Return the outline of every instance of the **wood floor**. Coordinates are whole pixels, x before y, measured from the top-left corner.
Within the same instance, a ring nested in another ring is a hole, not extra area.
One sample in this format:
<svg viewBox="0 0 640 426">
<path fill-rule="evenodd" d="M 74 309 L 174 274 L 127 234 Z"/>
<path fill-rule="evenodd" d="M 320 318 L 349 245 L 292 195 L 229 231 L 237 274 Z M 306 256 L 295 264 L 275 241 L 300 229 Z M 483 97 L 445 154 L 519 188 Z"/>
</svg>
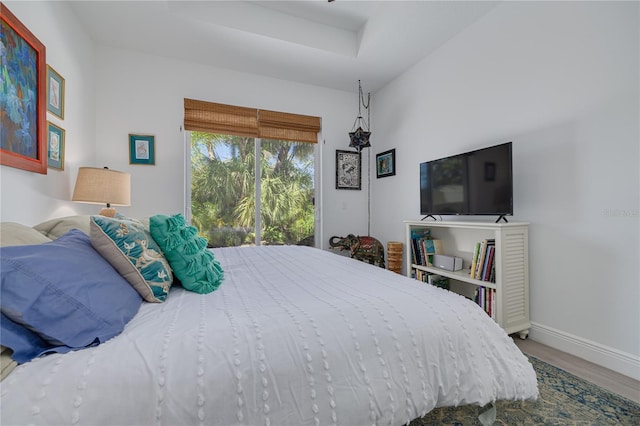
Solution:
<svg viewBox="0 0 640 426">
<path fill-rule="evenodd" d="M 574 356 L 557 350 L 529 339 L 522 340 L 514 334 L 512 337 L 517 346 L 525 353 L 529 354 L 543 361 L 569 372 L 594 384 L 624 397 L 635 402 L 640 403 L 640 382 L 631 378 Z"/>
</svg>

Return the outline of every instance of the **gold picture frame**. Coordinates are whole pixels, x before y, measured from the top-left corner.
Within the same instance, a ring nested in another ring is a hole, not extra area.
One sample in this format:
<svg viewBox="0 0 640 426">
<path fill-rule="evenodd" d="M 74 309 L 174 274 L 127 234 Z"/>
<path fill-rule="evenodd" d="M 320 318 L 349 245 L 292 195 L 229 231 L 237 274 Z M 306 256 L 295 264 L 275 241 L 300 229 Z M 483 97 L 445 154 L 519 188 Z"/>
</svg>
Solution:
<svg viewBox="0 0 640 426">
<path fill-rule="evenodd" d="M 51 66 L 47 65 L 47 111 L 61 119 L 64 119 L 65 91 L 65 79 L 54 69 Z"/>
</svg>

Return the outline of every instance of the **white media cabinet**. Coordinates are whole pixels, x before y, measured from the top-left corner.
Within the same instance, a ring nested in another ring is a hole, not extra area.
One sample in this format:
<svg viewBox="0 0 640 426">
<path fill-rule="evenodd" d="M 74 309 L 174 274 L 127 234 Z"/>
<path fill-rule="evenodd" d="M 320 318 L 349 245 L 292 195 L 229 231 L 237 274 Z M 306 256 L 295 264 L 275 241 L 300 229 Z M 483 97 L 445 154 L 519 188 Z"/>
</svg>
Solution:
<svg viewBox="0 0 640 426">
<path fill-rule="evenodd" d="M 495 320 L 508 334 L 517 333 L 523 339 L 527 337 L 530 329 L 528 263 L 528 223 L 506 223 L 435 221 L 405 221 L 406 231 L 405 272 L 408 277 L 412 277 L 412 270 L 420 270 L 448 277 L 451 290 L 471 298 L 477 286 L 495 289 Z M 442 254 L 463 258 L 463 269 L 453 272 L 430 266 L 423 266 L 412 263 L 412 251 L 411 230 L 430 228 L 431 238 L 441 240 Z M 470 277 L 470 268 L 475 244 L 485 239 L 495 239 L 495 283 L 478 280 Z"/>
</svg>

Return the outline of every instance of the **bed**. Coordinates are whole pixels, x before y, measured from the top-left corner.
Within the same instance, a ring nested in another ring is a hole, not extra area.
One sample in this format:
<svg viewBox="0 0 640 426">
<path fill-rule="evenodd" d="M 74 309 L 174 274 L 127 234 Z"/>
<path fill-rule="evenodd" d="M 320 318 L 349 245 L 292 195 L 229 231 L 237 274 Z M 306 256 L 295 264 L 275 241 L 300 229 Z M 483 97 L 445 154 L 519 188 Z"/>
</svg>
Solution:
<svg viewBox="0 0 640 426">
<path fill-rule="evenodd" d="M 271 246 L 209 249 L 224 271 L 224 282 L 214 291 L 203 295 L 174 284 L 163 303 L 143 302 L 121 333 L 97 345 L 78 350 L 41 356 L 18 366 L 1 382 L 1 425 L 351 425 L 403 425 L 437 407 L 470 404 L 484 406 L 497 400 L 528 400 L 538 398 L 536 375 L 531 365 L 505 332 L 474 303 L 454 293 L 421 283 L 386 270 L 322 250 L 301 246 Z"/>
</svg>

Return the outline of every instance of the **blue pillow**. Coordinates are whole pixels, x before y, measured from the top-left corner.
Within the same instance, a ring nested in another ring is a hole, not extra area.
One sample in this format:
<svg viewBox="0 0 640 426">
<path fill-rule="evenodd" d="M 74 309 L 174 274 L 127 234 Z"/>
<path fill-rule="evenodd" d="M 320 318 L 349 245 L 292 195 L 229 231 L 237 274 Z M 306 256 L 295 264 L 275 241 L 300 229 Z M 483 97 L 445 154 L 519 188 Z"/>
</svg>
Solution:
<svg viewBox="0 0 640 426">
<path fill-rule="evenodd" d="M 2 345 L 12 349 L 13 353 L 10 357 L 19 364 L 29 361 L 37 357 L 51 352 L 65 353 L 73 349 L 63 345 L 54 346 L 43 339 L 36 333 L 9 319 L 4 314 L 0 314 L 1 333 Z"/>
<path fill-rule="evenodd" d="M 0 247 L 0 308 L 2 315 L 0 319 L 0 344 L 14 350 L 13 359 L 21 363 L 48 351 L 67 351 L 101 343 L 119 334 L 138 310 L 142 302 L 141 297 L 117 271 L 91 247 L 89 236 L 76 228 L 52 242 L 37 245 Z"/>
</svg>

